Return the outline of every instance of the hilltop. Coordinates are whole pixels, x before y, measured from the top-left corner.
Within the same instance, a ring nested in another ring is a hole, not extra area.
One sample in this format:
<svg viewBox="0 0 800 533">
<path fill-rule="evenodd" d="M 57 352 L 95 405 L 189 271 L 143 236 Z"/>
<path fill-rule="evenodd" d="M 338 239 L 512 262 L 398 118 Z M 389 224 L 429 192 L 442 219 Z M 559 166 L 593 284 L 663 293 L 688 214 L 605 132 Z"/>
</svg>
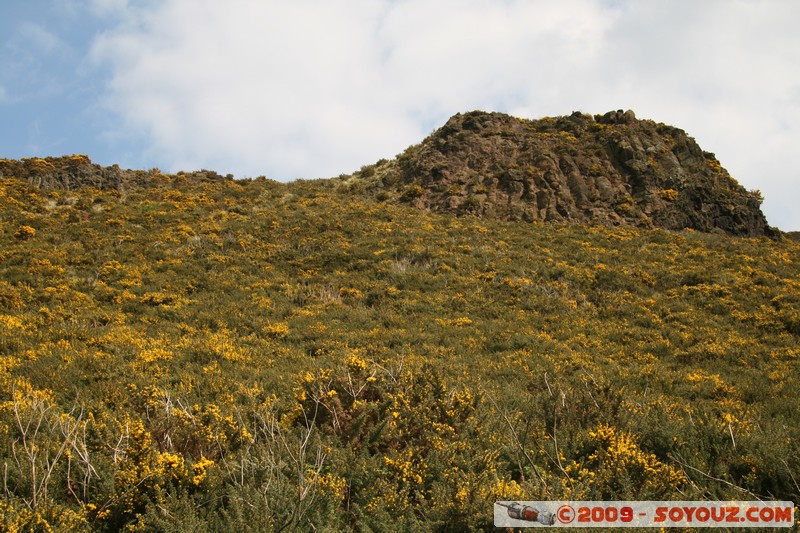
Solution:
<svg viewBox="0 0 800 533">
<path fill-rule="evenodd" d="M 511 220 L 621 225 L 676 230 L 718 231 L 735 236 L 779 235 L 779 231 L 769 226 L 760 208 L 762 200 L 759 191 L 747 191 L 722 166 L 713 153 L 705 152 L 684 130 L 649 120 L 637 120 L 633 111 L 618 111 L 593 116 L 576 112 L 568 116 L 527 120 L 500 113 L 477 111 L 455 115 L 431 135 L 392 160 L 383 160 L 337 180 L 350 191 L 367 190 L 382 200 L 405 203 L 428 211 Z M 128 190 L 144 187 L 206 182 L 234 178 L 206 170 L 166 175 L 159 171 L 123 170 L 117 164 L 109 168 L 94 164 L 84 155 L 34 158 L 17 161 L 0 158 L 0 175 L 17 176 L 40 188 L 68 190 L 87 186 L 105 190 Z"/>
<path fill-rule="evenodd" d="M 620 225 L 677 230 L 719 231 L 736 236 L 756 236 L 773 233 L 760 209 L 761 197 L 757 191 L 747 191 L 731 177 L 712 153 L 703 151 L 685 131 L 649 120 L 639 120 L 631 110 L 592 116 L 576 112 L 569 116 L 527 120 L 500 113 L 474 112 L 455 115 L 419 145 L 413 146 L 396 159 L 367 167 L 354 177 L 373 181 L 378 188 L 392 191 L 397 199 L 424 209 L 461 215 L 467 214 L 509 220 L 542 221 Z"/>
</svg>

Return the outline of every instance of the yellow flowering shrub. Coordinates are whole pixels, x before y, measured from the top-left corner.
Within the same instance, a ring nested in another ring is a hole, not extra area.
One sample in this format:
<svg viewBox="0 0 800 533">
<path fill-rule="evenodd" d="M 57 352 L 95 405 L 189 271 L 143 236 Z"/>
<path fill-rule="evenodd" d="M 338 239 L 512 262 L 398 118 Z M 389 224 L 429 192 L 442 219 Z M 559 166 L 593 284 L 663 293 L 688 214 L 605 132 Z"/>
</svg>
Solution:
<svg viewBox="0 0 800 533">
<path fill-rule="evenodd" d="M 20 225 L 14 233 L 14 237 L 19 240 L 27 240 L 32 238 L 37 234 L 36 229 L 30 226 L 26 225 Z"/>
<path fill-rule="evenodd" d="M 282 338 L 287 336 L 289 332 L 289 325 L 285 322 L 278 322 L 276 323 L 270 323 L 263 326 L 263 330 L 266 335 L 271 338 Z"/>
<path fill-rule="evenodd" d="M 671 202 L 676 200 L 680 194 L 674 189 L 663 189 L 659 192 L 659 196 L 663 199 Z"/>
<path fill-rule="evenodd" d="M 191 481 L 193 485 L 198 486 L 202 484 L 207 478 L 209 470 L 215 466 L 215 462 L 204 457 L 201 457 L 199 461 L 195 462 L 192 466 L 192 473 L 193 473 Z"/>
<path fill-rule="evenodd" d="M 588 434 L 588 440 L 583 451 L 586 460 L 580 463 L 574 462 L 567 466 L 567 472 L 576 475 L 578 481 L 585 483 L 587 494 L 577 494 L 572 497 L 596 496 L 603 499 L 667 499 L 680 491 L 689 482 L 682 471 L 662 462 L 653 454 L 648 454 L 641 449 L 632 435 L 608 425 L 602 424 Z"/>
<path fill-rule="evenodd" d="M 402 184 L 392 193 L 363 176 L 281 183 L 264 178 L 232 180 L 209 171 L 177 174 L 97 168 L 83 157 L 0 161 L 0 465 L 8 464 L 7 482 L 0 491 L 0 529 L 48 530 L 295 530 L 490 530 L 492 504 L 497 499 L 627 498 L 728 499 L 748 492 L 760 498 L 798 500 L 797 480 L 799 385 L 800 249 L 792 237 L 753 239 L 697 232 L 637 228 L 573 225 L 444 216 L 396 203 L 399 194 L 415 201 L 415 185 Z M 59 447 L 60 425 L 82 421 L 52 473 L 45 509 L 30 509 L 30 469 L 16 466 L 22 450 L 14 404 L 21 415 L 46 410 L 36 472 Z M 618 212 L 639 212 L 636 198 L 618 193 Z M 458 187 L 476 195 L 487 186 L 477 174 Z M 572 143 L 553 120 L 547 132 L 567 150 Z M 660 205 L 682 201 L 663 184 Z M 380 180 L 392 161 L 373 166 L 371 179 Z M 23 225 L 36 230 L 32 237 L 14 236 Z M 612 126 L 594 124 L 594 134 L 608 135 Z M 510 173 L 534 172 L 522 164 Z"/>
</svg>

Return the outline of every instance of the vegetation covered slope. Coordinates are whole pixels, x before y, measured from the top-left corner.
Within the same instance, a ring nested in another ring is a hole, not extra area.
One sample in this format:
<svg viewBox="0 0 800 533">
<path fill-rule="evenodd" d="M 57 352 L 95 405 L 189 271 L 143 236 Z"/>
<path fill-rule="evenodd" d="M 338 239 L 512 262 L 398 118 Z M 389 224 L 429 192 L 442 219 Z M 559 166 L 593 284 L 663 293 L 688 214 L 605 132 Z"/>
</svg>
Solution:
<svg viewBox="0 0 800 533">
<path fill-rule="evenodd" d="M 353 179 L 365 178 L 379 184 L 379 191 L 392 190 L 398 199 L 437 212 L 478 215 L 509 220 L 583 222 L 679 230 L 689 228 L 704 231 L 717 230 L 737 236 L 756 236 L 773 233 L 760 210 L 761 198 L 757 191 L 748 192 L 725 171 L 712 153 L 703 151 L 685 131 L 649 120 L 638 120 L 632 111 L 616 111 L 594 116 L 574 112 L 571 116 L 526 120 L 503 114 L 477 111 L 453 117 L 419 145 L 410 148 L 394 161 L 384 161 L 361 170 Z"/>
<path fill-rule="evenodd" d="M 800 499 L 799 243 L 783 240 L 623 227 L 526 223 L 435 214 L 353 193 L 352 178 L 283 184 L 266 180 L 234 181 L 211 174 L 166 176 L 154 171 L 135 173 L 139 186 L 37 188 L 28 177 L 0 177 L 0 459 L 3 469 L 0 529 L 143 530 L 279 530 L 285 527 L 366 531 L 491 529 L 493 502 L 498 499 Z M 47 160 L 29 160 L 15 165 L 43 165 Z"/>
</svg>

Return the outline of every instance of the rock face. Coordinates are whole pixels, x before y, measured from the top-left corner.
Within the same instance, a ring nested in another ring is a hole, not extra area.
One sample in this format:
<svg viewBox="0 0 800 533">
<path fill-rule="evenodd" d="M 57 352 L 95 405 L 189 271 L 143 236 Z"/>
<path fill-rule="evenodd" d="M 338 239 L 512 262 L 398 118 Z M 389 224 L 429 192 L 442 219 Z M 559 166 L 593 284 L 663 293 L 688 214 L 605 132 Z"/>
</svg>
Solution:
<svg viewBox="0 0 800 533">
<path fill-rule="evenodd" d="M 704 151 L 682 130 L 648 120 L 638 120 L 632 111 L 614 111 L 594 116 L 577 113 L 564 117 L 525 120 L 498 113 L 472 112 L 453 116 L 443 127 L 393 161 L 370 168 L 370 173 L 402 201 L 434 211 L 532 221 L 556 221 L 656 227 L 677 230 L 689 228 L 704 232 L 719 231 L 738 236 L 757 236 L 773 233 L 760 209 L 760 193 L 747 191 L 733 179 L 712 154 Z"/>
<path fill-rule="evenodd" d="M 13 177 L 26 180 L 30 184 L 45 190 L 70 190 L 91 187 L 102 190 L 118 190 L 122 191 L 144 187 L 163 186 L 167 184 L 174 185 L 190 182 L 220 181 L 234 178 L 230 175 L 224 177 L 213 171 L 205 170 L 169 175 L 162 174 L 160 170 L 154 169 L 147 171 L 122 169 L 117 165 L 106 167 L 95 164 L 84 154 L 58 157 L 28 158 L 20 160 L 0 159 L 0 178 Z"/>
</svg>

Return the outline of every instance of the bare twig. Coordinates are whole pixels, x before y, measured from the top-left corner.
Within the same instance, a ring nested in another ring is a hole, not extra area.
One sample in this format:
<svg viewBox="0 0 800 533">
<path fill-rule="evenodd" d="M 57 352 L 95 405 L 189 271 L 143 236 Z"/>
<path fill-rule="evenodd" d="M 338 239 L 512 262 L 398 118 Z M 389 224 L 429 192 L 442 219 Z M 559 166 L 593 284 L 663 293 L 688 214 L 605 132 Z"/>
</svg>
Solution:
<svg viewBox="0 0 800 533">
<path fill-rule="evenodd" d="M 762 498 L 750 491 L 726 480 L 713 476 L 705 472 L 682 461 L 675 456 L 678 454 L 669 454 L 670 458 L 682 466 L 700 474 L 708 479 L 719 482 L 736 489 L 751 496 L 760 501 Z"/>
<path fill-rule="evenodd" d="M 524 456 L 528 462 L 532 470 L 540 482 L 545 491 L 548 496 L 551 494 L 546 482 L 538 470 L 533 460 L 528 452 L 523 445 L 515 429 L 514 425 L 506 413 L 500 410 L 495 401 L 488 393 L 487 396 L 497 411 L 500 412 L 510 431 L 514 444 Z"/>
</svg>

